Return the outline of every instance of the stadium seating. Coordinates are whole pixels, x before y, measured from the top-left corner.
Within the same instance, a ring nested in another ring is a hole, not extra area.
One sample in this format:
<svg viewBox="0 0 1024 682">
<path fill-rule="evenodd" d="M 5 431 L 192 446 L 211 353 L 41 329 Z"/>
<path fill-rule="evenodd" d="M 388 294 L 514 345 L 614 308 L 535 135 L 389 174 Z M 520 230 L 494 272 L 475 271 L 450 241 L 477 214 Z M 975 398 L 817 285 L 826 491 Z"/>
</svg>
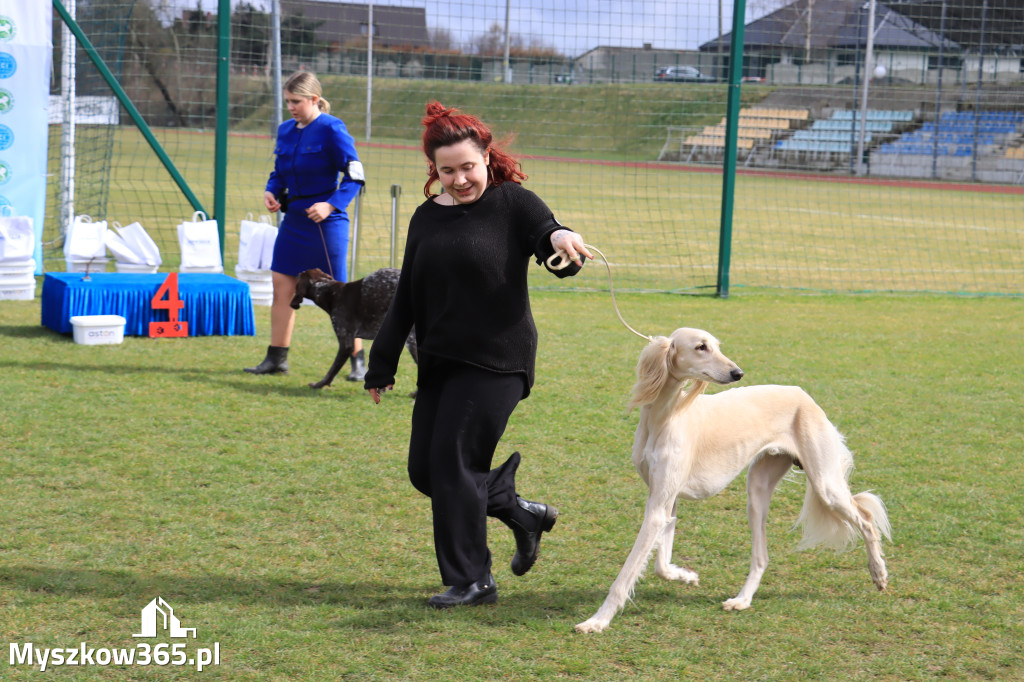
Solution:
<svg viewBox="0 0 1024 682">
<path fill-rule="evenodd" d="M 809 128 L 795 131 L 791 136 L 776 143 L 775 148 L 783 152 L 806 152 L 849 155 L 856 146 L 860 144 L 861 116 L 859 111 L 839 109 L 832 112 L 830 118 L 814 120 Z M 896 125 L 903 125 L 913 120 L 915 112 L 908 110 L 880 110 L 870 109 L 865 112 L 864 119 L 865 143 L 871 142 L 874 135 L 893 133 Z"/>
<path fill-rule="evenodd" d="M 999 146 L 1009 143 L 1024 126 L 1024 111 L 984 111 L 976 114 L 972 111 L 960 112 L 944 112 L 937 121 L 930 121 L 923 124 L 917 130 L 905 133 L 893 142 L 880 145 L 875 153 L 884 154 L 936 156 L 971 156 L 976 153 L 990 154 Z"/>
<path fill-rule="evenodd" d="M 744 108 L 740 110 L 737 131 L 737 148 L 749 150 L 759 143 L 768 143 L 786 133 L 793 127 L 808 119 L 809 111 L 804 109 Z M 724 148 L 727 121 L 724 117 L 716 126 L 706 126 L 699 134 L 687 136 L 683 142 L 693 150 L 700 148 Z"/>
</svg>

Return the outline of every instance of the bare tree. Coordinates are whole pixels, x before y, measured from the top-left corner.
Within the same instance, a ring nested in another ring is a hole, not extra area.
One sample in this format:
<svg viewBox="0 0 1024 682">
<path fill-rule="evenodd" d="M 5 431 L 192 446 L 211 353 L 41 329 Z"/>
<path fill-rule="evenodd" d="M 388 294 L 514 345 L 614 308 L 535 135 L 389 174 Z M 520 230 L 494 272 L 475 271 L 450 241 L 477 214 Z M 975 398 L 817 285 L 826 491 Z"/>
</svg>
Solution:
<svg viewBox="0 0 1024 682">
<path fill-rule="evenodd" d="M 433 28 L 428 31 L 430 45 L 433 49 L 447 51 L 452 49 L 453 45 L 453 41 L 450 30 L 443 28 Z"/>
<path fill-rule="evenodd" d="M 473 40 L 473 50 L 475 54 L 486 56 L 499 56 L 504 54 L 505 31 L 502 25 L 496 22 L 490 26 L 487 32 L 479 35 Z M 522 40 L 516 34 L 510 34 L 509 38 L 510 44 L 510 52 L 522 48 Z"/>
</svg>

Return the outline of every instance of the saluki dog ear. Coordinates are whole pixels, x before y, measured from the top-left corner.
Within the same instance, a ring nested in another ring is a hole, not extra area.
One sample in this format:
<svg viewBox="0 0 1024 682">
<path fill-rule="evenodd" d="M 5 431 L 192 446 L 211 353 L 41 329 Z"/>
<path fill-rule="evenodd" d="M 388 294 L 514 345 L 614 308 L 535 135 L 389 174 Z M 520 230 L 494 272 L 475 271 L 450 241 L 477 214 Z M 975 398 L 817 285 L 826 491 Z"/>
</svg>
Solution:
<svg viewBox="0 0 1024 682">
<path fill-rule="evenodd" d="M 636 369 L 636 382 L 632 390 L 628 408 L 633 408 L 649 404 L 656 399 L 669 375 L 667 362 L 672 343 L 668 337 L 658 336 L 653 338 L 640 354 Z"/>
</svg>

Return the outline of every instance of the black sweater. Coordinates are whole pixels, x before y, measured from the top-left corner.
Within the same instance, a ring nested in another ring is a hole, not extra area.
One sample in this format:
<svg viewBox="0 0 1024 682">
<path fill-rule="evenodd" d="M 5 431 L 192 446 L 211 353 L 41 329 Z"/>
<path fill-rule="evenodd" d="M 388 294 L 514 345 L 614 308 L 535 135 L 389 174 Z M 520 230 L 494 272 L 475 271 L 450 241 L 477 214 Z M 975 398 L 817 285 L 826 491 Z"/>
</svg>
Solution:
<svg viewBox="0 0 1024 682">
<path fill-rule="evenodd" d="M 537 333 L 530 307 L 527 282 L 529 259 L 534 255 L 541 264 L 554 253 L 549 237 L 554 230 L 563 229 L 539 196 L 512 181 L 489 187 L 475 203 L 444 206 L 429 198 L 417 208 L 411 219 L 399 283 L 387 315 L 372 344 L 364 387 L 380 388 L 393 384 L 403 344 L 413 326 L 419 351 L 429 357 L 459 361 L 502 373 L 524 373 L 526 380 L 524 398 L 534 383 Z M 581 268 L 572 264 L 568 268 L 554 272 L 559 278 L 575 274 Z"/>
</svg>

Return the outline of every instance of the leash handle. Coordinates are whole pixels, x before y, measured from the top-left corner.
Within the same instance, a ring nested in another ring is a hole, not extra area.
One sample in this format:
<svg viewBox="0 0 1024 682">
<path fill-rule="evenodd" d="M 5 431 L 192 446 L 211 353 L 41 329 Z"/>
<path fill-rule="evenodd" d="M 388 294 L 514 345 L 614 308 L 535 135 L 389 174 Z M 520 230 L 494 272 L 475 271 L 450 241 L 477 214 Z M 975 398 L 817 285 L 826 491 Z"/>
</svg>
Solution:
<svg viewBox="0 0 1024 682">
<path fill-rule="evenodd" d="M 593 246 L 588 244 L 584 244 L 585 248 L 598 254 L 601 258 L 607 270 L 609 289 L 616 314 L 621 323 L 631 332 L 649 342 L 653 341 L 653 337 L 643 334 L 635 329 L 626 322 L 621 313 L 616 301 L 609 262 L 607 258 L 600 250 Z M 545 261 L 548 268 L 556 271 L 564 269 L 572 262 L 564 249 L 559 249 Z"/>
</svg>

